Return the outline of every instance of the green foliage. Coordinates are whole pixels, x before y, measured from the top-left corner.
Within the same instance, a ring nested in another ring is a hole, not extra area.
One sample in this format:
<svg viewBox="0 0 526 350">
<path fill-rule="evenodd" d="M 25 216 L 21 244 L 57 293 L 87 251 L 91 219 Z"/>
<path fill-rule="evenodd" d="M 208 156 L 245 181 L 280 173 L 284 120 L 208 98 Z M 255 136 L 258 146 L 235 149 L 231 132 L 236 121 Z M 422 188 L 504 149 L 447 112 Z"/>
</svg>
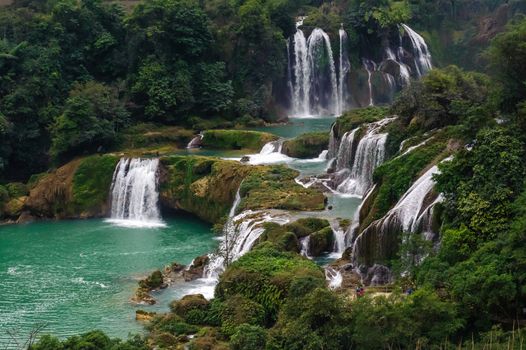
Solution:
<svg viewBox="0 0 526 350">
<path fill-rule="evenodd" d="M 442 141 L 437 140 L 419 148 L 418 151 L 412 152 L 400 157 L 397 157 L 379 166 L 374 173 L 374 181 L 379 184 L 378 193 L 374 201 L 374 206 L 376 209 L 374 216 L 376 219 L 382 217 L 401 197 L 406 192 L 421 173 L 431 163 L 438 160 L 445 149 L 445 145 Z"/>
<path fill-rule="evenodd" d="M 526 100 L 526 69 L 523 63 L 526 59 L 526 47 L 523 45 L 526 40 L 526 17 L 521 17 L 514 23 L 509 25 L 506 31 L 496 36 L 487 52 L 491 69 L 490 71 L 498 80 L 502 85 L 502 91 L 501 96 L 502 100 L 501 105 L 504 111 L 512 111 L 516 109 L 519 102 Z"/>
<path fill-rule="evenodd" d="M 403 124 L 413 129 L 426 130 L 443 127 L 447 125 L 463 124 L 468 135 L 473 135 L 473 130 L 476 130 L 491 120 L 495 113 L 495 106 L 490 96 L 490 84 L 488 78 L 480 73 L 464 72 L 456 66 L 450 66 L 443 69 L 434 69 L 420 81 L 403 90 L 390 109 L 392 114 L 399 115 Z"/>
<path fill-rule="evenodd" d="M 235 350 L 264 350 L 265 348 L 267 335 L 264 329 L 260 327 L 246 324 L 243 324 L 237 327 L 235 332 L 231 338 L 230 345 L 230 349 Z"/>
<path fill-rule="evenodd" d="M 388 110 L 384 107 L 367 107 L 365 108 L 357 109 L 347 112 L 343 115 L 337 119 L 334 128 L 336 138 L 337 137 L 341 137 L 345 133 L 354 129 L 366 123 L 371 123 L 382 119 L 387 116 Z"/>
<path fill-rule="evenodd" d="M 398 348 L 411 348 L 433 344 L 439 344 L 452 335 L 463 326 L 463 320 L 459 315 L 455 305 L 439 299 L 435 292 L 424 289 L 419 289 L 407 298 L 394 294 L 388 297 L 379 296 L 374 298 L 367 297 L 358 299 L 353 305 L 352 321 L 351 325 L 353 342 L 359 349 Z"/>
<path fill-rule="evenodd" d="M 145 340 L 138 336 L 133 337 L 127 341 L 123 341 L 119 339 L 110 339 L 107 335 L 100 331 L 92 331 L 81 335 L 73 336 L 67 339 L 63 340 L 47 335 L 42 336 L 37 343 L 29 347 L 30 350 L 76 350 L 83 349 L 112 350 L 147 350 L 148 348 Z"/>
<path fill-rule="evenodd" d="M 28 195 L 29 193 L 28 187 L 25 184 L 17 182 L 13 182 L 15 183 L 9 183 L 5 185 L 5 189 L 7 190 L 9 197 L 13 198 L 17 198 L 19 197 Z"/>
<path fill-rule="evenodd" d="M 105 155 L 101 156 L 93 156 L 85 158 L 81 161 L 75 172 L 72 185 L 73 203 L 78 212 L 82 212 L 94 210 L 101 207 L 107 200 L 115 167 L 119 159 L 118 157 L 110 155 Z"/>
<path fill-rule="evenodd" d="M 317 279 L 320 286 L 324 285 L 324 276 L 320 269 L 312 262 L 293 253 L 283 252 L 269 246 L 265 245 L 244 255 L 238 260 L 232 263 L 221 276 L 215 294 L 217 298 L 226 299 L 238 294 L 261 305 L 265 311 L 265 319 L 267 323 L 272 322 L 276 319 L 279 310 L 287 294 L 292 280 L 299 277 L 310 276 Z"/>
<path fill-rule="evenodd" d="M 329 141 L 329 136 L 327 132 L 315 132 L 311 133 L 307 133 L 299 136 L 291 140 L 288 140 L 283 143 L 283 148 L 282 153 L 294 158 L 314 158 L 318 156 L 322 151 L 327 149 Z"/>
<path fill-rule="evenodd" d="M 440 165 L 441 174 L 435 176 L 438 190 L 444 193 L 447 200 L 446 205 L 449 220 L 455 223 L 461 223 L 478 234 L 482 235 L 483 239 L 493 238 L 501 232 L 507 229 L 511 212 L 509 207 L 522 188 L 524 173 L 524 146 L 518 139 L 508 132 L 500 128 L 482 130 L 478 135 L 472 150 L 464 150 L 458 153 L 453 160 Z"/>
<path fill-rule="evenodd" d="M 258 239 L 258 243 L 265 242 L 272 242 L 277 249 L 285 251 L 298 252 L 300 251 L 298 239 L 295 234 L 287 230 L 287 226 L 282 226 L 276 223 L 272 223 L 264 223 L 265 230 Z"/>
<path fill-rule="evenodd" d="M 314 256 L 321 256 L 324 252 L 328 252 L 332 250 L 334 242 L 334 236 L 331 226 L 322 229 L 311 234 L 310 236 L 309 253 Z"/>
<path fill-rule="evenodd" d="M 283 307 L 276 325 L 270 332 L 270 338 L 268 344 L 268 349 L 288 349 L 292 350 L 309 349 L 347 349 L 351 347 L 350 330 L 349 326 L 350 318 L 349 310 L 343 299 L 325 288 L 315 288 L 306 294 L 289 296 Z"/>
<path fill-rule="evenodd" d="M 325 219 L 316 218 L 312 218 L 302 218 L 295 221 L 291 223 L 285 225 L 286 229 L 294 233 L 298 238 L 302 238 L 310 234 L 323 229 L 329 226 L 329 222 Z"/>
<path fill-rule="evenodd" d="M 232 336 L 239 331 L 240 326 L 244 325 L 257 326 L 264 326 L 265 322 L 265 310 L 262 305 L 247 298 L 240 295 L 235 295 L 229 297 L 223 304 L 221 314 L 222 332 L 228 336 Z"/>
<path fill-rule="evenodd" d="M 232 149 L 237 150 L 244 149 L 258 151 L 268 142 L 277 140 L 277 136 L 267 133 L 254 131 L 240 130 L 209 130 L 204 132 L 204 136 L 202 140 L 202 146 L 206 148 L 221 149 Z"/>
<path fill-rule="evenodd" d="M 127 124 L 128 113 L 119 99 L 115 90 L 102 84 L 91 81 L 84 84 L 75 85 L 72 90 L 66 102 L 63 114 L 57 117 L 51 128 L 52 140 L 51 153 L 56 159 L 65 160 L 77 154 L 97 151 L 111 146 L 114 141 L 117 131 Z"/>
</svg>

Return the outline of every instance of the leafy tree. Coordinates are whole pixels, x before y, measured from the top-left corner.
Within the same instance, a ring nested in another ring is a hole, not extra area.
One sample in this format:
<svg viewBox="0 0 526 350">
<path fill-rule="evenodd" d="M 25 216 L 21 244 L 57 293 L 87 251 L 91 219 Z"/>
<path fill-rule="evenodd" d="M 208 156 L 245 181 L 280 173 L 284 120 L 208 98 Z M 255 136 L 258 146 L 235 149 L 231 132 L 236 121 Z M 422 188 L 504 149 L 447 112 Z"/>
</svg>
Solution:
<svg viewBox="0 0 526 350">
<path fill-rule="evenodd" d="M 102 147 L 108 147 L 114 142 L 117 131 L 127 124 L 128 113 L 123 104 L 118 98 L 116 90 L 94 81 L 74 86 L 66 103 L 64 111 L 54 122 L 51 128 L 52 140 L 51 152 L 56 159 L 63 160 L 83 152 L 93 152 Z"/>
<path fill-rule="evenodd" d="M 445 194 L 448 213 L 448 218 L 454 222 L 464 224 L 468 228 L 481 235 L 483 240 L 494 238 L 500 233 L 507 230 L 511 214 L 510 205 L 520 192 L 522 188 L 524 173 L 524 146 L 515 136 L 500 128 L 482 130 L 478 135 L 472 150 L 463 150 L 456 155 L 452 161 L 444 162 L 439 165 L 441 173 L 435 176 L 437 183 L 437 189 Z"/>
<path fill-rule="evenodd" d="M 526 100 L 526 69 L 524 62 L 526 59 L 526 48 L 524 44 L 526 40 L 526 18 L 523 17 L 515 23 L 510 25 L 505 32 L 501 33 L 493 40 L 487 53 L 489 58 L 490 68 L 490 72 L 499 80 L 503 87 L 502 96 L 502 108 L 506 111 L 514 111 L 520 101 Z"/>
<path fill-rule="evenodd" d="M 465 131 L 469 133 L 478 129 L 492 118 L 495 112 L 495 108 L 490 97 L 490 86 L 488 78 L 480 73 L 464 72 L 456 66 L 450 66 L 443 69 L 434 69 L 420 81 L 413 84 L 404 90 L 391 107 L 391 112 L 400 116 L 405 126 L 410 123 L 414 127 L 419 127 L 424 130 L 428 130 L 449 125 L 462 124 L 466 126 Z"/>
</svg>

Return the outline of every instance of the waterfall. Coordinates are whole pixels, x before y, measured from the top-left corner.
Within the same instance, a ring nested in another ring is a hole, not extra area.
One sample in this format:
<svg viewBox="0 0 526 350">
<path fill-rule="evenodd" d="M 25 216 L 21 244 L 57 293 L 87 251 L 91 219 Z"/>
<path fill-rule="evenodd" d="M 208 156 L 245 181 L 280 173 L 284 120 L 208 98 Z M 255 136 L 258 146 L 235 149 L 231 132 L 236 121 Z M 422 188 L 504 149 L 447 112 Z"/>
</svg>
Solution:
<svg viewBox="0 0 526 350">
<path fill-rule="evenodd" d="M 319 115 L 326 113 L 337 115 L 341 114 L 342 110 L 338 95 L 338 83 L 335 65 L 330 40 L 327 34 L 319 28 L 315 28 L 307 40 L 302 29 L 297 29 L 295 34 L 289 41 L 288 47 L 293 46 L 292 54 L 289 47 L 289 60 L 288 64 L 291 73 L 288 78 L 289 90 L 291 90 L 292 102 L 292 109 L 291 114 L 298 116 L 306 116 Z"/>
<path fill-rule="evenodd" d="M 159 160 L 157 159 L 122 158 L 119 162 L 114 172 L 111 190 L 111 216 L 110 221 L 125 226 L 134 226 L 147 227 L 164 226 L 161 220 L 158 204 L 158 178 L 157 176 Z"/>
<path fill-rule="evenodd" d="M 268 164 L 287 163 L 294 159 L 282 153 L 283 144 L 286 139 L 280 139 L 278 140 L 269 142 L 265 144 L 258 154 L 254 154 L 248 155 L 248 164 L 255 165 Z"/>
<path fill-rule="evenodd" d="M 346 233 L 337 222 L 331 222 L 331 228 L 333 232 L 334 236 L 334 244 L 333 251 L 338 257 L 339 259 L 345 250 L 346 246 Z"/>
<path fill-rule="evenodd" d="M 201 132 L 201 133 L 194 137 L 188 144 L 186 148 L 188 149 L 192 149 L 199 148 L 201 145 L 202 140 L 204 136 L 204 133 Z"/>
<path fill-rule="evenodd" d="M 340 271 L 338 271 L 333 268 L 329 266 L 328 265 L 325 269 L 325 274 L 327 282 L 328 280 L 329 288 L 332 289 L 337 289 L 341 287 L 343 281 L 343 277 Z"/>
<path fill-rule="evenodd" d="M 408 26 L 406 24 L 402 24 L 403 29 L 408 36 L 410 40 L 412 45 L 415 64 L 417 76 L 420 77 L 427 72 L 432 69 L 431 56 L 429 52 L 428 47 L 425 41 L 422 36 L 413 30 Z"/>
<path fill-rule="evenodd" d="M 300 240 L 301 246 L 301 251 L 300 253 L 301 255 L 310 259 L 312 257 L 309 255 L 310 243 L 310 235 L 308 235 Z"/>
<path fill-rule="evenodd" d="M 314 101 L 316 102 L 315 111 L 318 115 L 325 111 L 337 115 L 339 109 L 337 92 L 338 90 L 335 65 L 329 36 L 320 28 L 315 28 L 312 32 L 307 41 L 308 51 L 308 58 L 311 68 L 312 78 L 312 85 L 314 96 Z M 329 66 L 330 88 L 330 96 L 325 96 L 327 90 L 323 83 L 323 66 L 319 63 L 324 63 L 323 56 L 327 54 L 327 65 Z"/>
<path fill-rule="evenodd" d="M 348 39 L 347 34 L 343 28 L 343 23 L 342 27 L 339 31 L 340 46 L 339 47 L 340 51 L 339 56 L 339 73 L 338 96 L 338 108 L 337 115 L 341 115 L 346 108 L 346 94 L 347 90 L 346 88 L 345 79 L 350 70 L 350 64 L 348 56 L 346 44 Z"/>
<path fill-rule="evenodd" d="M 369 106 L 374 106 L 372 83 L 371 78 L 372 78 L 372 74 L 376 69 L 376 63 L 371 60 L 363 58 L 363 62 L 364 68 L 365 68 L 368 74 L 368 81 L 369 101 Z"/>
<path fill-rule="evenodd" d="M 287 223 L 289 219 L 282 215 L 275 215 L 265 212 L 248 210 L 236 215 L 235 214 L 239 205 L 241 198 L 238 190 L 227 220 L 223 229 L 223 236 L 217 253 L 209 254 L 209 262 L 204 270 L 204 278 L 217 280 L 219 276 L 224 270 L 227 264 L 236 260 L 250 250 L 264 231 L 263 224 L 267 222 L 273 222 L 281 224 Z"/>
<path fill-rule="evenodd" d="M 355 137 L 360 128 L 356 128 L 351 131 L 344 134 L 340 143 L 336 157 L 336 170 L 339 171 L 345 169 L 350 169 L 351 167 L 354 155 Z"/>
<path fill-rule="evenodd" d="M 397 247 L 400 233 L 424 233 L 426 237 L 432 238 L 432 209 L 436 204 L 442 200 L 442 196 L 438 196 L 433 199 L 434 195 L 433 191 L 434 187 L 433 175 L 439 173 L 438 166 L 433 166 L 428 170 L 411 186 L 397 203 L 384 217 L 371 223 L 356 239 L 353 246 L 353 259 L 366 260 L 370 263 L 389 258 L 394 253 L 393 249 Z"/>
<path fill-rule="evenodd" d="M 304 34 L 302 30 L 298 29 L 297 30 L 293 38 L 294 48 L 294 63 L 293 65 L 294 81 L 291 79 L 290 83 L 293 87 L 293 96 L 292 100 L 293 112 L 294 115 L 311 115 L 310 106 L 310 94 L 311 66 L 308 60 L 307 42 Z"/>
<path fill-rule="evenodd" d="M 374 170 L 384 161 L 385 153 L 385 145 L 388 135 L 385 133 L 380 133 L 383 127 L 396 118 L 387 118 L 378 122 L 369 124 L 366 133 L 360 140 L 356 149 L 352 167 L 349 172 L 344 169 L 345 175 L 344 179 L 338 182 L 337 191 L 343 193 L 362 197 L 372 185 L 372 178 Z M 354 135 L 358 129 L 356 129 L 351 132 L 352 138 L 352 145 L 349 141 L 351 137 L 343 138 L 340 144 L 340 149 L 338 153 L 345 161 L 353 151 Z"/>
</svg>

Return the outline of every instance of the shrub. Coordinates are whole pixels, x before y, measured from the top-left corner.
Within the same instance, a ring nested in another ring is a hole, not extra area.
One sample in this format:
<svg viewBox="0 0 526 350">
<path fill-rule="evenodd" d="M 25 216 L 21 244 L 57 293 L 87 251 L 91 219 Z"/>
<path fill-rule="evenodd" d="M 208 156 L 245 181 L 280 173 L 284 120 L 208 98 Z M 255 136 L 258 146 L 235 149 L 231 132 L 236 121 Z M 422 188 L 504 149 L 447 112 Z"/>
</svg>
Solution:
<svg viewBox="0 0 526 350">
<path fill-rule="evenodd" d="M 236 328 L 234 335 L 231 337 L 230 346 L 231 350 L 264 350 L 266 345 L 266 331 L 260 327 L 247 324 L 243 324 Z"/>
<path fill-rule="evenodd" d="M 263 326 L 265 323 L 265 310 L 261 305 L 251 300 L 240 295 L 237 295 L 230 297 L 224 302 L 221 314 L 222 328 L 223 333 L 229 336 L 233 335 L 236 331 L 237 327 L 243 324 L 255 326 Z"/>
</svg>

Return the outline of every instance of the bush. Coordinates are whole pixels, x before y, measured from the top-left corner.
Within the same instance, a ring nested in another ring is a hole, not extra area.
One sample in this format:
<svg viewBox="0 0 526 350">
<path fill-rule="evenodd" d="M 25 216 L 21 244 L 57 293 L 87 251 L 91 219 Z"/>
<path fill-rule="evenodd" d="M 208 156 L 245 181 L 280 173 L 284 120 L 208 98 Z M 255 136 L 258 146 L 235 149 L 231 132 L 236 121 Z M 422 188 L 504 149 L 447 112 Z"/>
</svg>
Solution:
<svg viewBox="0 0 526 350">
<path fill-rule="evenodd" d="M 29 193 L 28 187 L 25 184 L 17 182 L 13 182 L 15 183 L 9 183 L 4 186 L 7 190 L 10 198 L 16 198 L 28 195 Z"/>
<path fill-rule="evenodd" d="M 170 308 L 172 312 L 181 317 L 187 321 L 192 324 L 200 324 L 203 319 L 205 318 L 206 312 L 209 308 L 209 303 L 202 294 L 196 294 L 194 295 L 185 295 L 182 299 L 174 301 L 170 304 Z M 190 322 L 189 318 L 190 319 L 195 322 Z"/>
<path fill-rule="evenodd" d="M 234 335 L 231 337 L 230 346 L 231 350 L 264 350 L 266 345 L 266 332 L 263 328 L 256 326 L 244 324 L 236 328 Z"/>
<path fill-rule="evenodd" d="M 302 276 L 311 276 L 320 280 L 324 286 L 324 275 L 320 268 L 312 261 L 305 259 L 294 253 L 282 252 L 267 245 L 247 253 L 238 260 L 231 264 L 221 276 L 215 291 L 216 297 L 225 300 L 236 295 L 240 295 L 263 306 L 267 324 L 272 323 L 276 318 L 283 301 L 287 295 L 291 282 L 296 278 Z"/>
<path fill-rule="evenodd" d="M 236 331 L 237 327 L 243 324 L 254 326 L 263 326 L 265 323 L 265 310 L 260 304 L 253 301 L 240 295 L 236 295 L 228 298 L 223 304 L 221 315 L 223 333 L 229 336 L 233 335 Z"/>
<path fill-rule="evenodd" d="M 268 142 L 277 140 L 277 136 L 267 133 L 254 131 L 240 130 L 209 130 L 204 132 L 204 136 L 201 143 L 204 148 L 223 149 L 230 149 L 239 150 L 244 149 L 258 151 Z"/>
</svg>

